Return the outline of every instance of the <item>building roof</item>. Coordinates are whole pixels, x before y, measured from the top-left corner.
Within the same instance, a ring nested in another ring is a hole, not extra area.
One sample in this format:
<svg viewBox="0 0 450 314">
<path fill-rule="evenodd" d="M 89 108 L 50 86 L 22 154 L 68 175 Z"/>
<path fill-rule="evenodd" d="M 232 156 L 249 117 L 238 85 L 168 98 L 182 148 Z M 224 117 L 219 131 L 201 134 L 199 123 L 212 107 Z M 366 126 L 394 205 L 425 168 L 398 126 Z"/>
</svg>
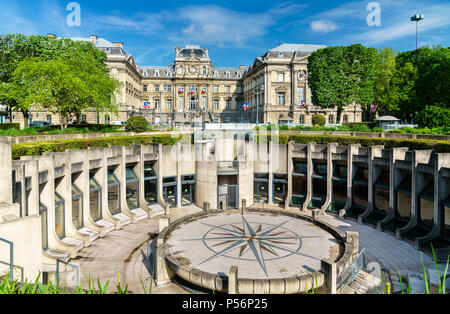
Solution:
<svg viewBox="0 0 450 314">
<path fill-rule="evenodd" d="M 379 117 L 378 116 L 377 121 L 400 121 L 400 120 L 392 116 L 381 116 L 383 117 Z"/>
<path fill-rule="evenodd" d="M 292 44 L 286 43 L 274 48 L 268 51 L 273 52 L 285 52 L 289 53 L 302 52 L 307 52 L 311 53 L 317 50 L 328 47 L 324 45 L 317 45 L 297 44 Z"/>
</svg>

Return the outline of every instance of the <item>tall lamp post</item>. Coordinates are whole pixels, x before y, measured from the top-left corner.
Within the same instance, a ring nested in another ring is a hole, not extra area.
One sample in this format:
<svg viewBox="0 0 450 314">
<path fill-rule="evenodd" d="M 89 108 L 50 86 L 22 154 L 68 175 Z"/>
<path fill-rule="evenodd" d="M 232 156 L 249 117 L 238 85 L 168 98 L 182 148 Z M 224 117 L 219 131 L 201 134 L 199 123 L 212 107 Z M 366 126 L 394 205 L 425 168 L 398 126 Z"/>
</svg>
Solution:
<svg viewBox="0 0 450 314">
<path fill-rule="evenodd" d="M 416 51 L 418 48 L 418 42 L 419 26 L 419 22 L 424 19 L 424 15 L 420 15 L 418 14 L 411 17 L 411 21 L 416 22 Z"/>
</svg>

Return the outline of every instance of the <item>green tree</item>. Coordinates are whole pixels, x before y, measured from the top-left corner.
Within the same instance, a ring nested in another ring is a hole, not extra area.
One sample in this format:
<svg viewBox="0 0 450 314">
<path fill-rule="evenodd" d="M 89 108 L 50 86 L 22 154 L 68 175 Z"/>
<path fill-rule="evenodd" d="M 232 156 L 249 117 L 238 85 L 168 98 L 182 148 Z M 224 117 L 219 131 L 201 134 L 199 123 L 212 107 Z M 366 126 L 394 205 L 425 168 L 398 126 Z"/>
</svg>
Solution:
<svg viewBox="0 0 450 314">
<path fill-rule="evenodd" d="M 313 103 L 323 107 L 332 107 L 337 104 L 338 110 L 338 120 L 344 106 L 354 103 L 361 104 L 372 103 L 374 99 L 374 85 L 376 74 L 377 54 L 377 50 L 373 48 L 368 48 L 356 43 L 355 45 L 344 47 L 329 47 L 318 50 L 310 55 L 308 59 L 308 84 L 311 89 Z"/>
<path fill-rule="evenodd" d="M 12 83 L 13 75 L 19 63 L 28 58 L 38 58 L 42 61 L 46 61 L 58 59 L 67 61 L 69 63 L 75 64 L 81 60 L 79 66 L 83 66 L 88 71 L 91 69 L 96 69 L 97 73 L 101 72 L 108 73 L 108 69 L 105 63 L 106 59 L 106 54 L 93 46 L 90 42 L 74 41 L 70 39 L 58 39 L 46 36 L 27 36 L 20 34 L 7 34 L 5 35 L 0 35 L 0 103 L 10 106 L 13 110 L 22 112 L 24 118 L 25 126 L 27 126 L 30 106 L 26 105 L 23 101 L 26 97 L 19 94 L 26 91 L 14 91 L 15 85 Z M 109 84 L 103 80 L 92 86 L 98 92 L 104 84 Z M 96 96 L 107 95 L 101 91 Z M 22 99 L 22 103 L 18 103 L 18 99 Z M 82 61 L 87 59 L 89 63 Z M 81 79 L 87 79 L 86 76 Z M 97 102 L 97 105 L 101 104 Z"/>
<path fill-rule="evenodd" d="M 417 116 L 417 123 L 422 127 L 426 127 L 431 129 L 441 127 L 446 127 L 450 126 L 450 109 L 446 108 L 442 105 L 440 106 L 428 106 L 423 110 L 421 110 Z"/>
<path fill-rule="evenodd" d="M 88 59 L 89 58 L 81 57 L 76 60 L 70 59 L 55 59 L 46 61 L 38 58 L 28 58 L 18 63 L 6 90 L 7 95 L 15 100 L 20 110 L 30 110 L 33 106 L 59 115 L 61 120 L 61 129 L 65 130 L 70 120 L 79 116 L 83 110 L 93 110 L 117 112 L 117 108 L 114 95 L 119 83 L 111 78 Z"/>
<path fill-rule="evenodd" d="M 391 81 L 393 77 L 395 70 L 397 52 L 389 48 L 386 48 L 378 50 L 378 56 L 376 66 L 376 73 L 374 85 L 374 102 L 378 105 L 381 111 L 385 111 L 389 108 L 390 104 L 390 99 L 389 94 Z"/>
</svg>

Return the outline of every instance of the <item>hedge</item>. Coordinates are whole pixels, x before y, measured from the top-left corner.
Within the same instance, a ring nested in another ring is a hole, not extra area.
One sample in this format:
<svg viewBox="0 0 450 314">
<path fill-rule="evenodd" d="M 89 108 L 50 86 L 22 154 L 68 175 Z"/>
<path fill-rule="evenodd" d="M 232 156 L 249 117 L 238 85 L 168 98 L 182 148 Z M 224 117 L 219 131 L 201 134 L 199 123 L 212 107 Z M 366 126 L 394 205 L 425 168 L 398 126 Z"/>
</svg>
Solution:
<svg viewBox="0 0 450 314">
<path fill-rule="evenodd" d="M 20 124 L 18 123 L 0 123 L 0 130 L 3 130 L 16 129 L 20 130 Z"/>
<path fill-rule="evenodd" d="M 380 138 L 362 137 L 343 136 L 323 135 L 311 135 L 297 134 L 293 135 L 285 134 L 281 134 L 278 136 L 280 144 L 287 144 L 292 141 L 298 144 L 307 144 L 313 142 L 320 144 L 326 145 L 330 143 L 338 143 L 339 145 L 346 146 L 352 144 L 360 144 L 364 147 L 369 147 L 379 145 L 383 145 L 387 149 L 398 147 L 407 147 L 411 150 L 428 150 L 432 149 L 439 153 L 450 153 L 450 141 L 421 140 L 403 139 Z M 272 140 L 271 135 L 267 135 L 267 141 L 269 142 Z M 258 144 L 260 142 L 258 134 L 257 140 Z"/>
<path fill-rule="evenodd" d="M 189 141 L 189 144 L 193 139 L 190 137 L 183 138 L 183 134 L 173 138 L 172 135 L 147 135 L 145 136 L 110 137 L 104 138 L 84 139 L 51 141 L 45 142 L 38 142 L 14 144 L 12 146 L 12 160 L 18 160 L 22 156 L 39 156 L 46 152 L 64 152 L 69 149 L 78 150 L 86 149 L 90 147 L 102 147 L 107 148 L 111 146 L 129 146 L 134 144 L 139 145 L 161 144 L 167 146 L 172 146 L 181 140 L 184 142 Z"/>
</svg>

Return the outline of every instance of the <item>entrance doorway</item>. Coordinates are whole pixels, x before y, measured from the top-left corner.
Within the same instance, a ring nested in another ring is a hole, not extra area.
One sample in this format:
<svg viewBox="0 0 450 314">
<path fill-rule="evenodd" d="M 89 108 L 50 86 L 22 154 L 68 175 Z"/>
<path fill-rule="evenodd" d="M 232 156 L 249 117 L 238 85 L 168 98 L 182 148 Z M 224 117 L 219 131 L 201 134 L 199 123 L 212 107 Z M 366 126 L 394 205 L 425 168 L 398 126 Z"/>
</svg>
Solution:
<svg viewBox="0 0 450 314">
<path fill-rule="evenodd" d="M 220 185 L 222 186 L 218 186 L 218 208 L 221 209 L 236 209 L 239 207 L 238 204 L 238 185 Z"/>
<path fill-rule="evenodd" d="M 177 178 L 175 177 L 171 177 L 167 178 L 163 178 L 163 192 L 164 200 L 167 205 L 172 208 L 177 207 Z"/>
</svg>

